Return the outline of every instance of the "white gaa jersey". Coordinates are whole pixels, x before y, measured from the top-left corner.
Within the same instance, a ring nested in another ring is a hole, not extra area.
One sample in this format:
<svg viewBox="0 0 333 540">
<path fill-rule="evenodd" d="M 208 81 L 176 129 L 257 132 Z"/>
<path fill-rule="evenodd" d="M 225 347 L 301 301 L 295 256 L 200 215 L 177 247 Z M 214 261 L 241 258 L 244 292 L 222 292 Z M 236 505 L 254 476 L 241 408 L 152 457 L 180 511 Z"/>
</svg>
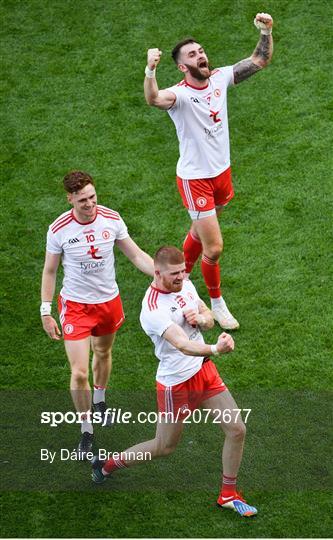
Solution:
<svg viewBox="0 0 333 540">
<path fill-rule="evenodd" d="M 177 175 L 183 179 L 195 179 L 216 177 L 230 166 L 230 151 L 227 106 L 227 87 L 234 84 L 233 71 L 233 65 L 216 69 L 212 73 L 205 88 L 199 89 L 189 85 L 184 81 L 167 89 L 176 95 L 176 100 L 173 106 L 167 111 L 175 125 L 179 142 L 179 151 L 180 155 L 177 165 Z"/>
<path fill-rule="evenodd" d="M 193 356 L 185 355 L 163 338 L 163 333 L 174 323 L 178 324 L 185 332 L 189 339 L 195 341 L 204 343 L 204 339 L 198 327 L 194 328 L 188 324 L 183 314 L 183 309 L 194 309 L 198 311 L 198 307 L 199 297 L 193 284 L 189 280 L 185 280 L 181 291 L 177 293 L 169 293 L 161 291 L 153 286 L 149 286 L 142 303 L 142 308 L 140 316 L 141 325 L 146 334 L 150 337 L 155 346 L 155 354 L 159 361 L 156 377 L 157 381 L 166 386 L 172 386 L 188 380 L 200 370 L 204 357 Z"/>
<path fill-rule="evenodd" d="M 129 236 L 126 225 L 118 213 L 101 205 L 97 205 L 97 213 L 95 219 L 88 223 L 81 223 L 77 221 L 72 210 L 64 213 L 50 225 L 47 236 L 47 252 L 55 254 L 62 254 L 62 262 L 64 270 L 63 286 L 60 293 L 64 299 L 82 303 L 95 304 L 106 302 L 117 296 L 119 292 L 115 277 L 114 255 L 113 250 L 115 241 L 124 239 Z"/>
</svg>

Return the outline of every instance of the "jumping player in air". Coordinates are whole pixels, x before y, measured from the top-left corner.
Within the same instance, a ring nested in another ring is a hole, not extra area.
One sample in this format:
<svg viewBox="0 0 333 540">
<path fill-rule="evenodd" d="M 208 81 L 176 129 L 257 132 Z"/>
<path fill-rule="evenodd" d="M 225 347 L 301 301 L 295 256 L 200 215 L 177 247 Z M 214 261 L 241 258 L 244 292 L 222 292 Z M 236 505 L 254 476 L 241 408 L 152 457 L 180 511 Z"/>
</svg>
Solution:
<svg viewBox="0 0 333 540">
<path fill-rule="evenodd" d="M 175 46 L 172 52 L 172 57 L 184 78 L 180 83 L 160 91 L 156 79 L 156 68 L 160 61 L 162 52 L 156 48 L 148 50 L 144 84 L 145 97 L 148 104 L 167 111 L 175 125 L 179 142 L 180 155 L 177 166 L 177 183 L 179 192 L 192 220 L 192 225 L 184 241 L 184 251 L 187 275 L 191 270 L 201 254 L 201 270 L 211 301 L 211 305 L 214 317 L 223 329 L 235 329 L 239 327 L 239 323 L 229 310 L 221 292 L 219 259 L 223 248 L 223 240 L 217 217 L 234 196 L 231 174 L 227 106 L 227 91 L 228 87 L 242 82 L 268 65 L 272 56 L 273 46 L 272 31 L 273 21 L 271 15 L 264 13 L 258 13 L 253 21 L 261 33 L 259 41 L 252 55 L 231 66 L 222 67 L 212 70 L 205 49 L 193 38 L 184 39 Z"/>
</svg>

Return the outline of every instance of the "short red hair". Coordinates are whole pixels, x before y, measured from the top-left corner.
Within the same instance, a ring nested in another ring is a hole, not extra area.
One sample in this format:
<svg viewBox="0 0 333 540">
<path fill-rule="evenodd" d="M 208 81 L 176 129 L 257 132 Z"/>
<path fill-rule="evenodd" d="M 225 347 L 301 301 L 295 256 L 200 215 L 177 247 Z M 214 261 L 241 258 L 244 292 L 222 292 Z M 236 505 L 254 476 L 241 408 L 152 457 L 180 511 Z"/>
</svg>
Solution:
<svg viewBox="0 0 333 540">
<path fill-rule="evenodd" d="M 92 177 L 88 173 L 81 171 L 71 171 L 64 177 L 63 182 L 65 190 L 69 193 L 75 193 L 82 190 L 86 185 L 90 184 L 95 185 Z"/>
<path fill-rule="evenodd" d="M 176 265 L 184 263 L 184 253 L 177 248 L 173 246 L 161 246 L 157 251 L 154 256 L 154 265 L 159 266 L 165 267 L 167 265 Z"/>
</svg>

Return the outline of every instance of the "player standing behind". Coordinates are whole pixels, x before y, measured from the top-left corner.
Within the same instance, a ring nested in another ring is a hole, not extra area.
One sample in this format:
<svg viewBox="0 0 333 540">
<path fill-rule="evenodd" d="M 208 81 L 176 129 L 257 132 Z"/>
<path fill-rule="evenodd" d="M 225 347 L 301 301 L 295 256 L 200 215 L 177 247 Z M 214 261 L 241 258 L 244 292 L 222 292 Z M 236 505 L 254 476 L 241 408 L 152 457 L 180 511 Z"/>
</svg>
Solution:
<svg viewBox="0 0 333 540">
<path fill-rule="evenodd" d="M 65 348 L 71 368 L 70 390 L 76 410 L 82 414 L 81 438 L 78 448 L 78 459 L 85 459 L 87 452 L 91 452 L 93 439 L 93 426 L 87 413 L 91 408 L 91 394 L 89 382 L 89 366 L 90 344 L 93 351 L 92 366 L 94 386 L 93 401 L 94 411 L 103 415 L 103 420 L 109 424 L 106 414 L 105 391 L 110 377 L 112 360 L 111 353 L 116 333 L 124 321 L 124 314 L 117 284 L 115 279 L 114 244 L 118 247 L 131 262 L 141 271 L 152 276 L 154 271 L 152 258 L 140 249 L 130 237 L 124 222 L 117 212 L 98 204 L 93 178 L 89 174 L 79 171 L 72 171 L 64 177 L 64 187 L 67 192 L 67 200 L 74 208 L 62 214 L 50 225 L 47 236 L 47 243 L 41 290 L 41 314 L 43 328 L 52 340 L 60 340 L 61 333 L 55 320 L 51 314 L 51 306 L 55 290 L 57 270 L 61 259 L 64 271 L 64 279 L 58 302 L 58 307 Z"/>
<path fill-rule="evenodd" d="M 201 269 L 209 294 L 214 317 L 223 329 L 237 329 L 239 324 L 229 311 L 221 293 L 219 260 L 223 247 L 223 240 L 217 217 L 234 196 L 231 176 L 228 121 L 227 110 L 227 89 L 231 85 L 240 83 L 268 65 L 271 59 L 273 48 L 272 31 L 273 21 L 270 15 L 258 12 L 254 21 L 255 26 L 261 30 L 260 39 L 251 57 L 243 60 L 234 65 L 211 70 L 207 56 L 202 46 L 192 38 L 185 39 L 176 45 L 171 54 L 178 68 L 184 75 L 184 81 L 165 90 L 159 90 L 156 79 L 156 69 L 162 53 L 159 49 L 149 49 L 145 73 L 144 88 L 145 97 L 148 104 L 168 111 L 177 131 L 180 155 L 177 166 L 177 185 L 184 204 L 192 220 L 192 225 L 183 245 L 186 264 L 186 271 L 189 275 L 198 258 L 202 254 Z"/>
<path fill-rule="evenodd" d="M 117 469 L 129 467 L 142 460 L 142 456 L 153 458 L 167 456 L 175 450 L 183 431 L 183 419 L 188 418 L 188 411 L 196 409 L 201 406 L 209 410 L 215 422 L 220 425 L 225 434 L 225 440 L 222 453 L 223 477 L 221 491 L 217 502 L 221 507 L 233 510 L 246 517 L 255 515 L 257 510 L 246 503 L 236 489 L 236 480 L 242 457 L 245 435 L 245 425 L 240 417 L 236 402 L 226 387 L 209 356 L 231 352 L 234 348 L 233 338 L 225 332 L 220 335 L 216 344 L 212 345 L 205 344 L 201 331 L 213 327 L 214 323 L 212 313 L 199 297 L 194 286 L 189 279 L 184 281 L 185 265 L 183 253 L 173 246 L 164 246 L 158 250 L 154 258 L 155 274 L 154 281 L 147 291 L 142 306 L 140 321 L 144 330 L 153 342 L 159 364 L 156 376 L 157 384 L 157 397 L 159 413 L 169 413 L 169 418 L 161 416 L 157 425 L 156 434 L 154 439 L 137 444 L 105 462 L 95 457 L 93 461 L 92 479 L 97 483 L 103 483 L 107 476 Z M 228 413 L 228 417 L 224 416 L 224 411 Z"/>
</svg>

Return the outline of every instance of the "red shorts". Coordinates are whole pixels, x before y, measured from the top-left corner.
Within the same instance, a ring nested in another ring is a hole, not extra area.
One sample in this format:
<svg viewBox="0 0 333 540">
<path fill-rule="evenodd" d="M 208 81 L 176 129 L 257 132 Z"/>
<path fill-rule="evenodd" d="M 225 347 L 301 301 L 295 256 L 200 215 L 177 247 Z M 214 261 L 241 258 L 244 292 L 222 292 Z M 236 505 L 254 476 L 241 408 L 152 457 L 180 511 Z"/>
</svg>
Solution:
<svg viewBox="0 0 333 540">
<path fill-rule="evenodd" d="M 226 206 L 233 197 L 234 193 L 232 182 L 231 170 L 230 166 L 228 169 L 217 176 L 212 178 L 190 180 L 182 179 L 177 176 L 177 185 L 185 207 L 191 211 L 203 212 L 215 209 L 216 206 Z"/>
<path fill-rule="evenodd" d="M 87 304 L 66 300 L 59 296 L 58 301 L 58 307 L 60 322 L 62 326 L 64 340 L 78 340 L 83 339 L 89 336 L 101 336 L 114 333 L 118 330 L 125 320 L 120 294 L 110 301 L 98 304 Z"/>
<path fill-rule="evenodd" d="M 209 359 L 205 359 L 200 370 L 192 377 L 182 383 L 172 386 L 165 386 L 158 382 L 156 383 L 158 407 L 159 412 L 166 412 L 173 413 L 174 421 L 180 420 L 189 414 L 185 411 L 197 409 L 203 401 L 216 395 L 228 389 L 227 388 L 220 376 L 214 363 Z"/>
</svg>

